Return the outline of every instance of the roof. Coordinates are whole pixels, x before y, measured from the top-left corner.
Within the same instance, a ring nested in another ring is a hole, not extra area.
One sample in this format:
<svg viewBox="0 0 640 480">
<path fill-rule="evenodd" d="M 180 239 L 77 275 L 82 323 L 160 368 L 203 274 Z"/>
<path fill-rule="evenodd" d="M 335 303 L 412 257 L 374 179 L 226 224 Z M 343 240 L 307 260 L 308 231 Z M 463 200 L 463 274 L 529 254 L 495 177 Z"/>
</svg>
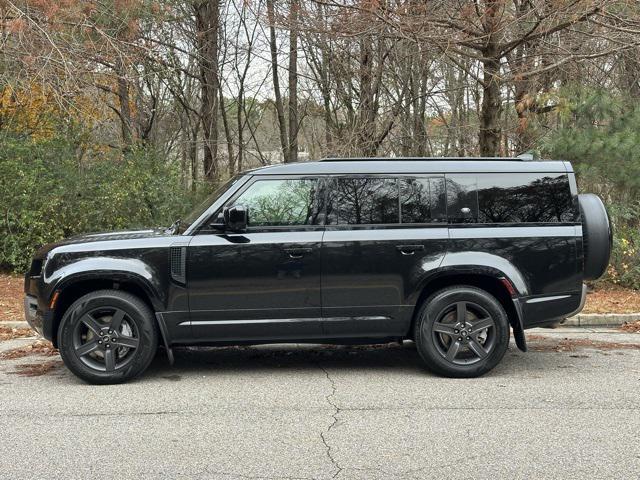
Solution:
<svg viewBox="0 0 640 480">
<path fill-rule="evenodd" d="M 279 164 L 256 169 L 249 172 L 255 175 L 307 175 L 330 174 L 398 174 L 451 173 L 524 173 L 528 172 L 551 173 L 564 173 L 574 171 L 568 162 L 558 161 L 525 161 L 513 158 L 374 158 L 369 159 L 328 159 L 320 161 Z"/>
</svg>

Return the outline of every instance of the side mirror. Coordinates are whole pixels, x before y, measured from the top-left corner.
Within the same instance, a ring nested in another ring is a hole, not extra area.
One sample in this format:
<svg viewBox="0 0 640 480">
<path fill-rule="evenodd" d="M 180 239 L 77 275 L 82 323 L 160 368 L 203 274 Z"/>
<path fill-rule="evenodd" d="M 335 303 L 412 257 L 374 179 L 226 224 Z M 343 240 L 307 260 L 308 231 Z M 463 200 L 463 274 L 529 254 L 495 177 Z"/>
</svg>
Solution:
<svg viewBox="0 0 640 480">
<path fill-rule="evenodd" d="M 247 226 L 248 222 L 248 212 L 247 208 L 241 205 L 235 205 L 237 206 L 228 207 L 223 210 L 224 222 L 228 230 L 235 232 L 242 232 L 246 231 Z"/>
<path fill-rule="evenodd" d="M 224 213 L 220 212 L 215 220 L 208 225 L 211 230 L 216 230 L 222 232 L 226 229 L 226 226 L 224 218 Z"/>
</svg>

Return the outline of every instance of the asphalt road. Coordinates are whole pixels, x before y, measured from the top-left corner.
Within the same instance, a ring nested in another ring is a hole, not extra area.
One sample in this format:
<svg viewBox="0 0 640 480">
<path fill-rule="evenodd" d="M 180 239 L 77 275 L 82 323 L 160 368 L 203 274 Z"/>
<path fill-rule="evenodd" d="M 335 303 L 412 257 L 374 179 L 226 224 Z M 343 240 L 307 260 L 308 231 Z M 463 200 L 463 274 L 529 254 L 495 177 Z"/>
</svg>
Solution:
<svg viewBox="0 0 640 480">
<path fill-rule="evenodd" d="M 549 338 L 530 342 L 538 350 L 523 354 L 512 346 L 500 366 L 483 378 L 468 380 L 442 379 L 423 371 L 412 345 L 373 347 L 276 346 L 177 351 L 177 365 L 171 369 L 161 353 L 144 377 L 126 385 L 98 387 L 83 384 L 59 365 L 44 375 L 29 377 L 15 373 L 18 365 L 60 361 L 55 357 L 34 357 L 0 361 L 0 479 L 79 478 L 132 479 L 146 478 L 243 479 L 415 478 L 534 479 L 640 478 L 640 349 L 618 347 L 610 341 L 640 346 L 640 334 L 560 330 L 532 332 Z M 566 338 L 600 342 L 593 346 L 567 346 L 560 341 Z"/>
</svg>

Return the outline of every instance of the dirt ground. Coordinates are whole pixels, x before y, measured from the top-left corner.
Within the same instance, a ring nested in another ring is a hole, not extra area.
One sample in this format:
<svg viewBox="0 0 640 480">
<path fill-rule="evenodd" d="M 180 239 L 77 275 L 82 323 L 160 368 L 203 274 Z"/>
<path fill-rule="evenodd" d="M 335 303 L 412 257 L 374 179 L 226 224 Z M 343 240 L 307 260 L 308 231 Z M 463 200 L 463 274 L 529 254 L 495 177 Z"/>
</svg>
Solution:
<svg viewBox="0 0 640 480">
<path fill-rule="evenodd" d="M 614 285 L 608 285 L 599 288 L 592 292 L 588 293 L 585 307 L 582 313 L 636 313 L 640 312 L 640 291 L 628 289 Z"/>
<path fill-rule="evenodd" d="M 9 321 L 24 320 L 23 304 L 24 292 L 23 293 L 24 280 L 22 277 L 4 274 L 0 274 L 0 321 Z"/>
<path fill-rule="evenodd" d="M 635 313 L 640 312 L 640 291 L 632 290 L 613 285 L 608 285 L 588 294 L 586 305 L 582 313 Z M 14 321 L 23 319 L 23 278 L 19 276 L 0 274 L 0 321 Z"/>
</svg>

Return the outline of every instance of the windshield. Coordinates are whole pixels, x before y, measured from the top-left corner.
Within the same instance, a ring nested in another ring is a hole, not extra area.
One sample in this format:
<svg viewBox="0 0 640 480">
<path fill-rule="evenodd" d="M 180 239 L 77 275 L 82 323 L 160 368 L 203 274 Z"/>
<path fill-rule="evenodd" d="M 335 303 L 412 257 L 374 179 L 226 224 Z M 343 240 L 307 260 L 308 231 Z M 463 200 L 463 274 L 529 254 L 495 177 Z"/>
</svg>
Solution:
<svg viewBox="0 0 640 480">
<path fill-rule="evenodd" d="M 224 183 L 212 193 L 201 203 L 184 218 L 184 220 L 180 221 L 179 229 L 179 233 L 183 233 L 185 231 L 223 194 L 244 175 L 239 174 L 233 177 Z"/>
</svg>

